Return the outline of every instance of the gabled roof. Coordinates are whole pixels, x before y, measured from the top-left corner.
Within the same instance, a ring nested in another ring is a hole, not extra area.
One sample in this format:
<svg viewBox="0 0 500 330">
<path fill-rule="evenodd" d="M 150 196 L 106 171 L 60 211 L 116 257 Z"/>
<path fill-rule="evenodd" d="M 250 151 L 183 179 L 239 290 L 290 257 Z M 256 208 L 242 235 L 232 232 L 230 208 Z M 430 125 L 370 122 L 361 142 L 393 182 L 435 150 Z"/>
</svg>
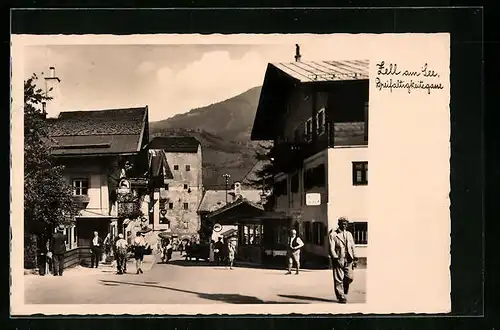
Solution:
<svg viewBox="0 0 500 330">
<path fill-rule="evenodd" d="M 271 63 L 271 65 L 297 80 L 303 83 L 308 82 L 342 81 L 349 80 L 368 79 L 369 61 L 367 60 L 345 60 L 341 61 L 319 61 L 301 62 L 279 63 Z"/>
<path fill-rule="evenodd" d="M 282 114 L 286 111 L 289 95 L 299 86 L 305 85 L 310 86 L 315 89 L 329 89 L 338 84 L 346 84 L 367 82 L 369 78 L 369 60 L 343 60 L 341 61 L 318 61 L 283 63 L 269 63 L 267 67 L 251 134 L 251 140 L 274 140 L 282 125 L 276 118 L 280 118 Z"/>
<path fill-rule="evenodd" d="M 264 212 L 264 207 L 260 204 L 255 203 L 246 199 L 242 197 L 240 197 L 234 201 L 214 211 L 209 214 L 209 217 L 213 217 L 232 209 L 239 206 L 243 204 L 247 205 L 257 210 Z"/>
<path fill-rule="evenodd" d="M 57 118 L 53 119 L 48 119 L 48 127 L 50 139 L 50 144 L 52 148 L 51 153 L 56 156 L 101 155 L 138 153 L 141 149 L 142 143 L 144 138 L 149 138 L 144 133 L 148 124 L 148 106 L 141 108 L 133 108 L 102 110 L 79 111 L 61 112 Z"/>
<path fill-rule="evenodd" d="M 166 152 L 187 153 L 197 153 L 200 142 L 196 138 L 189 136 L 174 136 L 172 137 L 154 137 L 151 141 L 149 145 L 149 149 L 160 149 Z"/>
<path fill-rule="evenodd" d="M 225 206 L 226 196 L 226 190 L 206 190 L 204 194 L 201 202 L 198 208 L 198 212 L 211 212 L 221 208 Z M 241 194 L 244 198 L 254 203 L 259 203 L 260 199 L 261 190 L 242 189 Z M 234 194 L 232 191 L 228 191 L 228 201 L 232 203 Z"/>
</svg>

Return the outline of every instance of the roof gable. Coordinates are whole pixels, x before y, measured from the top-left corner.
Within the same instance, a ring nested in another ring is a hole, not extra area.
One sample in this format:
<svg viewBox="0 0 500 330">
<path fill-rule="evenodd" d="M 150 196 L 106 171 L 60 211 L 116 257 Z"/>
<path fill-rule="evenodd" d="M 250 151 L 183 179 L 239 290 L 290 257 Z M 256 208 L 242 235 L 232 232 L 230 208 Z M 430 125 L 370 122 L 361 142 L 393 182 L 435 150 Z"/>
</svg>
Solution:
<svg viewBox="0 0 500 330">
<path fill-rule="evenodd" d="M 199 205 L 198 212 L 212 212 L 221 208 L 226 205 L 226 190 L 206 190 Z M 258 203 L 261 199 L 260 195 L 262 191 L 258 190 L 247 189 L 249 190 L 241 190 L 241 194 L 243 198 L 254 203 Z M 232 191 L 228 191 L 227 195 L 228 197 L 228 201 L 232 202 L 233 196 Z"/>
<path fill-rule="evenodd" d="M 345 60 L 341 61 L 319 61 L 301 62 L 279 63 L 272 63 L 272 65 L 289 76 L 303 83 L 308 82 L 344 81 L 349 80 L 368 79 L 369 61 L 367 60 Z"/>
<path fill-rule="evenodd" d="M 149 145 L 149 149 L 160 149 L 166 152 L 193 153 L 197 153 L 200 142 L 196 138 L 189 136 L 174 136 L 172 137 L 156 137 L 152 139 Z"/>
</svg>

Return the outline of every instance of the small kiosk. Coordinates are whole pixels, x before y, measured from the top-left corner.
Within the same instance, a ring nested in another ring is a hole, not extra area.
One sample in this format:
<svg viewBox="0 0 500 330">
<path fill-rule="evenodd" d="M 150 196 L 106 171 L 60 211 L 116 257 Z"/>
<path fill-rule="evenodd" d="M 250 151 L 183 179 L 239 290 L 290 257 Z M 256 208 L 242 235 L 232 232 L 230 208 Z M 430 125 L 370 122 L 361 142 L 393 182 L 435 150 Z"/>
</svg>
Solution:
<svg viewBox="0 0 500 330">
<path fill-rule="evenodd" d="M 224 226 L 235 225 L 238 227 L 237 232 L 237 247 L 236 260 L 251 262 L 259 264 L 265 264 L 282 263 L 285 258 L 289 231 L 293 220 L 284 213 L 265 211 L 261 204 L 255 203 L 241 197 L 236 200 L 219 209 L 208 214 L 207 217 L 213 223 L 217 223 Z"/>
</svg>

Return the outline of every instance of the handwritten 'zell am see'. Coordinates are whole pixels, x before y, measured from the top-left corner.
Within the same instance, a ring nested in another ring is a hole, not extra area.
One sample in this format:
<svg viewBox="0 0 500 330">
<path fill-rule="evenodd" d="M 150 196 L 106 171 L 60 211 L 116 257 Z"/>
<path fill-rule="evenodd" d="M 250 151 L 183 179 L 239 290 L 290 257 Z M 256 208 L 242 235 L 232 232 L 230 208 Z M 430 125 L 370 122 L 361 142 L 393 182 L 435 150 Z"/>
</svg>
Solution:
<svg viewBox="0 0 500 330">
<path fill-rule="evenodd" d="M 380 91 L 389 90 L 392 94 L 393 90 L 402 89 L 406 89 L 409 95 L 414 90 L 426 90 L 428 95 L 434 90 L 441 90 L 444 88 L 439 80 L 440 74 L 429 67 L 428 63 L 423 64 L 418 70 L 399 69 L 397 63 L 386 63 L 382 61 L 376 64 L 377 68 L 377 76 L 375 80 L 376 88 Z"/>
</svg>

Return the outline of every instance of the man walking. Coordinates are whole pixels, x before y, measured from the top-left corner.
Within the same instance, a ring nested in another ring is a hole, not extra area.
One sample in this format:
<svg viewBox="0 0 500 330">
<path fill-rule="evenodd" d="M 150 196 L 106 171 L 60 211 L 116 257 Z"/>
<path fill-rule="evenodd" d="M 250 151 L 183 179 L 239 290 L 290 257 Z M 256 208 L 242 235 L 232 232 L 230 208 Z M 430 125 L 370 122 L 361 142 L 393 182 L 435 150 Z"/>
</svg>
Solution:
<svg viewBox="0 0 500 330">
<path fill-rule="evenodd" d="M 53 267 L 53 276 L 63 276 L 64 260 L 64 255 L 66 251 L 66 242 L 67 240 L 66 235 L 63 234 L 65 226 L 61 224 L 57 227 L 57 231 L 53 235 L 50 241 L 49 249 L 52 253 Z"/>
<path fill-rule="evenodd" d="M 115 253 L 117 264 L 117 274 L 121 274 L 126 273 L 126 257 L 128 249 L 128 245 L 125 239 L 124 238 L 123 234 L 120 233 L 118 236 L 118 240 L 116 242 L 115 247 L 116 255 Z"/>
<path fill-rule="evenodd" d="M 98 268 L 99 261 L 101 254 L 102 242 L 102 238 L 99 237 L 97 231 L 94 231 L 94 236 L 91 242 L 91 268 L 94 268 L 94 264 L 96 269 L 97 268 Z"/>
<path fill-rule="evenodd" d="M 353 237 L 351 233 L 346 230 L 349 222 L 347 218 L 342 217 L 338 219 L 338 230 L 331 230 L 329 234 L 329 254 L 332 262 L 334 285 L 335 294 L 339 303 L 347 303 L 346 295 L 348 294 L 349 287 L 353 279 L 353 270 L 356 266 L 357 259 L 355 253 L 355 246 Z"/>
<path fill-rule="evenodd" d="M 290 238 L 289 243 L 287 248 L 288 268 L 286 275 L 291 274 L 291 271 L 294 261 L 296 265 L 296 275 L 300 274 L 299 273 L 300 265 L 300 253 L 301 249 L 304 245 L 303 241 L 297 235 L 296 229 L 292 229 Z"/>
</svg>

